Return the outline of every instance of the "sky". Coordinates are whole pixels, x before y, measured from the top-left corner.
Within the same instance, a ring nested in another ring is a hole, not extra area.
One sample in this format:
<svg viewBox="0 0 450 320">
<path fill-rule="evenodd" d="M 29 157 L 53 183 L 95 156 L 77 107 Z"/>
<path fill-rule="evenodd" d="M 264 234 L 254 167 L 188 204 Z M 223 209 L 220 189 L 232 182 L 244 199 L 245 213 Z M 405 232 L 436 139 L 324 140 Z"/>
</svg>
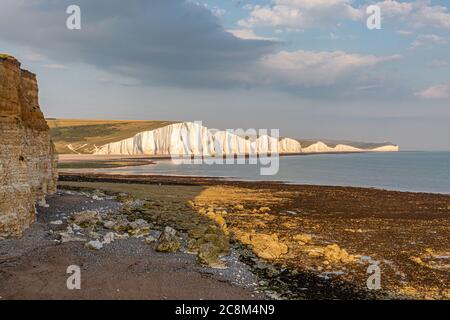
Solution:
<svg viewBox="0 0 450 320">
<path fill-rule="evenodd" d="M 389 141 L 400 145 L 401 150 L 450 150 L 450 3 L 446 0 L 253 0 L 207 0 L 201 1 L 169 0 L 0 0 L 0 52 L 16 56 L 25 68 L 37 74 L 40 88 L 40 105 L 46 117 L 75 118 L 202 121 L 205 126 L 224 129 L 279 128 L 281 135 L 296 138 L 322 138 L 377 142 Z M 78 5 L 81 11 L 81 29 L 69 30 L 66 25 L 69 15 L 66 10 L 69 5 Z M 378 5 L 381 16 L 381 29 L 369 29 L 366 22 L 369 17 L 365 9 L 370 5 Z"/>
</svg>

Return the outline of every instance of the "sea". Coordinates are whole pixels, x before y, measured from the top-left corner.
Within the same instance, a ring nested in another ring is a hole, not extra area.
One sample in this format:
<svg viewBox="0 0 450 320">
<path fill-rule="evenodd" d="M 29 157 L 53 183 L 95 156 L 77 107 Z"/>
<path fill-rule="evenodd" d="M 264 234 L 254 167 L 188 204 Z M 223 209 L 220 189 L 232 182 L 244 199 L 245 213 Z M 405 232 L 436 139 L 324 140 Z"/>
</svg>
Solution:
<svg viewBox="0 0 450 320">
<path fill-rule="evenodd" d="M 156 160 L 157 164 L 131 167 L 100 169 L 94 169 L 91 171 L 121 174 L 155 174 L 193 176 L 208 176 L 250 181 L 259 180 L 279 181 L 291 184 L 307 184 L 322 185 L 367 187 L 391 190 L 450 194 L 450 151 L 435 152 L 415 151 L 403 151 L 405 152 L 382 153 L 353 153 L 331 154 L 317 154 L 279 157 L 278 172 L 273 175 L 261 175 L 261 164 L 177 164 L 170 160 Z"/>
</svg>

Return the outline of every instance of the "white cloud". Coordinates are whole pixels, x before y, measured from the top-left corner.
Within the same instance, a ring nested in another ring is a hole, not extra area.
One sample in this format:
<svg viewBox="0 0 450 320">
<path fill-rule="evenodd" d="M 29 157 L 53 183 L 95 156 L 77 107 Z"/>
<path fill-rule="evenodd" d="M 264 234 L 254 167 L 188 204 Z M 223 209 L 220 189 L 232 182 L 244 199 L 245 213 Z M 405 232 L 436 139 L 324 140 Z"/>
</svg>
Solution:
<svg viewBox="0 0 450 320">
<path fill-rule="evenodd" d="M 216 7 L 213 7 L 211 10 L 212 13 L 217 17 L 221 17 L 225 16 L 226 12 L 226 10 Z"/>
<path fill-rule="evenodd" d="M 450 42 L 450 38 L 437 35 L 433 34 L 422 34 L 418 36 L 417 36 L 416 40 L 411 44 L 411 48 L 415 49 L 417 48 L 424 47 L 428 47 L 436 45 L 440 45 L 449 44 Z"/>
<path fill-rule="evenodd" d="M 430 62 L 426 65 L 430 68 L 436 69 L 439 68 L 448 67 L 449 65 L 448 61 L 444 60 L 434 60 Z"/>
<path fill-rule="evenodd" d="M 396 32 L 398 34 L 404 36 L 409 36 L 413 34 L 413 32 L 408 30 L 397 29 Z"/>
<path fill-rule="evenodd" d="M 365 85 L 357 87 L 357 89 L 362 91 L 378 89 L 382 88 L 385 86 L 382 84 L 372 84 L 370 85 Z"/>
<path fill-rule="evenodd" d="M 29 51 L 24 54 L 25 59 L 29 60 L 30 61 L 37 62 L 41 61 L 46 60 L 46 57 L 41 54 L 38 53 L 33 51 Z"/>
<path fill-rule="evenodd" d="M 381 8 L 382 15 L 388 15 L 389 17 L 398 16 L 406 16 L 412 13 L 414 8 L 414 3 L 408 2 L 404 2 L 388 0 L 378 2 L 374 4 L 377 5 Z"/>
<path fill-rule="evenodd" d="M 51 69 L 64 69 L 68 68 L 64 65 L 60 64 L 53 63 L 55 64 L 45 64 L 44 67 Z"/>
<path fill-rule="evenodd" d="M 366 10 L 367 4 L 360 6 L 356 6 L 353 0 L 274 0 L 274 5 L 261 6 L 257 5 L 252 7 L 249 11 L 249 17 L 239 21 L 239 25 L 249 28 L 256 26 L 272 26 L 278 28 L 285 28 L 289 30 L 300 30 L 313 27 L 322 26 L 334 26 L 338 25 L 340 21 L 361 21 L 362 24 L 367 17 Z M 408 2 L 392 0 L 384 0 L 373 3 L 381 7 L 381 13 L 383 21 L 391 21 L 398 25 L 403 25 L 408 27 L 417 29 L 427 27 L 442 29 L 450 29 L 450 13 L 447 7 L 438 5 L 432 5 L 430 0 L 417 0 Z M 399 30 L 399 34 L 406 34 Z"/>
<path fill-rule="evenodd" d="M 213 15 L 219 18 L 224 17 L 227 12 L 226 10 L 216 6 L 210 7 L 207 3 L 199 2 L 200 1 L 187 0 L 188 3 L 196 5 L 200 7 L 203 7 L 210 11 Z"/>
<path fill-rule="evenodd" d="M 406 2 L 391 0 L 384 0 L 375 4 L 380 6 L 383 19 L 394 21 L 397 23 L 401 23 L 413 28 L 421 28 L 428 27 L 442 29 L 450 29 L 450 13 L 447 7 L 437 5 L 433 6 L 429 0 L 418 0 L 410 2 Z"/>
<path fill-rule="evenodd" d="M 383 62 L 401 59 L 399 55 L 386 56 L 364 55 L 362 54 L 348 53 L 341 51 L 325 52 L 319 52 L 298 50 L 292 52 L 282 51 L 278 53 L 266 56 L 262 60 L 262 65 L 268 72 L 271 78 L 276 81 L 283 82 L 291 86 L 307 86 L 305 87 L 332 85 L 355 72 L 369 68 Z"/>
<path fill-rule="evenodd" d="M 276 40 L 275 38 L 265 37 L 260 36 L 256 35 L 252 29 L 230 29 L 226 31 L 232 34 L 236 37 L 241 39 L 250 40 L 272 40 L 270 41 Z"/>
<path fill-rule="evenodd" d="M 432 86 L 421 91 L 415 92 L 414 94 L 418 97 L 422 99 L 445 99 L 450 98 L 450 86 L 443 84 L 440 85 Z"/>
<path fill-rule="evenodd" d="M 340 19 L 358 20 L 363 16 L 363 12 L 351 6 L 352 0 L 275 0 L 275 4 L 271 6 L 256 6 L 252 7 L 248 18 L 239 21 L 239 25 L 246 27 L 251 27 L 259 25 L 264 25 L 285 28 L 293 30 L 299 30 L 310 27 L 317 26 L 324 26 L 336 25 Z"/>
<path fill-rule="evenodd" d="M 32 1 L 2 0 L 0 12 L 0 41 L 11 45 L 28 47 L 46 57 L 42 64 L 59 64 L 69 66 L 73 64 L 85 64 L 120 77 L 134 78 L 142 85 L 161 85 L 178 87 L 217 88 L 230 88 L 247 84 L 240 81 L 241 75 L 253 66 L 264 55 L 275 52 L 278 44 L 273 41 L 244 40 L 234 37 L 224 29 L 219 19 L 213 15 L 209 9 L 185 0 L 162 0 L 158 1 L 134 0 L 131 6 L 123 1 L 97 0 L 78 0 L 77 4 L 92 18 L 87 25 L 88 32 L 67 33 L 61 13 L 65 14 L 65 1 L 36 0 Z M 31 56 L 36 60 L 40 58 Z"/>
</svg>

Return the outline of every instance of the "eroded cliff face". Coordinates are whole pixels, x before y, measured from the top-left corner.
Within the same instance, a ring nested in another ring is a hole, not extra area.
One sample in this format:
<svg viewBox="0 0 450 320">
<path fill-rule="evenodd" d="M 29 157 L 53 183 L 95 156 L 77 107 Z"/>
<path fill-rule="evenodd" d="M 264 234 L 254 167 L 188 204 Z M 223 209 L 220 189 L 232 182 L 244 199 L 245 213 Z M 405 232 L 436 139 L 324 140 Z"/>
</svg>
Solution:
<svg viewBox="0 0 450 320">
<path fill-rule="evenodd" d="M 322 141 L 318 141 L 304 148 L 299 141 L 287 137 L 280 139 L 266 135 L 262 135 L 252 140 L 248 140 L 241 136 L 225 131 L 216 131 L 192 122 L 180 122 L 149 131 L 141 132 L 130 138 L 110 143 L 99 147 L 93 154 L 106 155 L 161 155 L 165 156 L 172 155 L 233 155 L 277 153 L 282 154 L 317 153 L 338 152 L 382 152 L 399 151 L 399 147 L 394 145 L 387 145 L 375 148 L 360 148 L 343 144 L 338 144 L 333 147 L 329 146 Z"/>
<path fill-rule="evenodd" d="M 280 141 L 276 138 L 266 135 L 262 135 L 252 141 L 236 134 L 226 131 L 212 130 L 197 123 L 189 122 L 181 122 L 162 127 L 154 130 L 141 132 L 130 138 L 107 144 L 100 147 L 94 154 L 107 155 L 111 154 L 120 155 L 209 155 L 213 156 L 222 155 L 264 154 L 278 152 L 289 153 L 300 152 L 301 148 L 300 143 L 292 139 L 284 138 Z"/>
<path fill-rule="evenodd" d="M 0 239 L 11 236 L 20 237 L 22 233 L 35 219 L 36 212 L 35 207 L 36 202 L 43 200 L 46 194 L 55 192 L 56 187 L 57 173 L 56 169 L 57 157 L 50 135 L 49 128 L 39 107 L 38 100 L 38 89 L 36 77 L 33 73 L 21 69 L 18 61 L 12 57 L 0 54 Z"/>
</svg>

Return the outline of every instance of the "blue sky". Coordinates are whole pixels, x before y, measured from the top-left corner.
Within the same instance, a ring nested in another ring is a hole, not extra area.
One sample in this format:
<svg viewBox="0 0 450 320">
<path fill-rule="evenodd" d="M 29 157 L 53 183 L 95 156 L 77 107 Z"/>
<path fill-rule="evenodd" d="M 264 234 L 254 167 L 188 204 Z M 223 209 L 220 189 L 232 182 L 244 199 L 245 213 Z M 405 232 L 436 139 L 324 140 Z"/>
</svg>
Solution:
<svg viewBox="0 0 450 320">
<path fill-rule="evenodd" d="M 41 108 L 48 117 L 123 119 L 200 120 L 207 126 L 221 128 L 280 128 L 282 135 L 300 138 L 328 138 L 370 141 L 391 141 L 399 144 L 403 150 L 450 150 L 450 7 L 448 1 L 413 0 L 409 1 L 294 0 L 251 1 L 243 0 L 170 1 L 156 0 L 151 1 L 87 0 L 72 1 L 38 0 L 34 1 L 0 0 L 2 7 L 0 14 L 0 51 L 14 55 L 22 61 L 23 67 L 37 73 L 39 79 Z M 81 7 L 82 30 L 69 30 L 65 27 L 66 9 L 72 3 Z M 370 3 L 381 7 L 382 30 L 369 30 L 366 26 L 366 8 Z"/>
</svg>

